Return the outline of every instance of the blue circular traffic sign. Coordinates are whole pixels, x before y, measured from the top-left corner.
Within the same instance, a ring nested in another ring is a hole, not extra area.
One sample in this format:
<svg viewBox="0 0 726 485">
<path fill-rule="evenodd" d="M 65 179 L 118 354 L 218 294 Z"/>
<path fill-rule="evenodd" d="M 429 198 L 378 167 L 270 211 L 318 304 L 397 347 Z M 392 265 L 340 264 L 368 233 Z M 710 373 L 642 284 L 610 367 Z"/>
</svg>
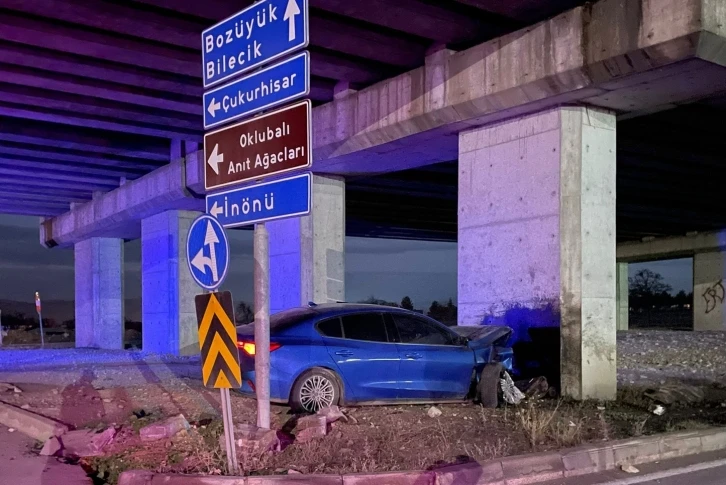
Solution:
<svg viewBox="0 0 726 485">
<path fill-rule="evenodd" d="M 217 219 L 205 213 L 192 222 L 187 238 L 187 261 L 189 269 L 196 283 L 203 288 L 209 290 L 216 290 L 222 283 L 226 276 L 229 264 L 229 244 L 223 227 Z"/>
</svg>

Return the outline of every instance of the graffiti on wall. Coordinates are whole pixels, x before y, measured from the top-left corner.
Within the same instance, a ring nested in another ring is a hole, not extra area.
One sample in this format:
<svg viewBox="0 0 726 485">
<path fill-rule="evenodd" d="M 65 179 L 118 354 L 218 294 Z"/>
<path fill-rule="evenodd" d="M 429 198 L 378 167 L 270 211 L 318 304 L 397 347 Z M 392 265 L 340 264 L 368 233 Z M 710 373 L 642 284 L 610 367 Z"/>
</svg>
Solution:
<svg viewBox="0 0 726 485">
<path fill-rule="evenodd" d="M 718 282 L 711 286 L 706 289 L 702 295 L 706 303 L 706 308 L 705 313 L 707 314 L 711 312 L 716 309 L 717 305 L 724 303 L 724 296 L 725 292 L 723 282 L 723 280 L 719 280 Z"/>
</svg>

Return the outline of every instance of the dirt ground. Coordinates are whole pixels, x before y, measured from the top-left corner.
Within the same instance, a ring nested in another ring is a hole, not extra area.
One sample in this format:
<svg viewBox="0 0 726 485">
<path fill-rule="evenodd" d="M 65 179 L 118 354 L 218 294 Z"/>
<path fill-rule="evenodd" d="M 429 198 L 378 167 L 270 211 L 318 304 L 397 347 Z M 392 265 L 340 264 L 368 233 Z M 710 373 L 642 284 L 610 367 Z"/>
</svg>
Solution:
<svg viewBox="0 0 726 485">
<path fill-rule="evenodd" d="M 498 457 L 663 432 L 726 425 L 726 357 L 723 352 L 726 334 L 681 334 L 648 332 L 628 334 L 619 338 L 619 399 L 612 403 L 579 403 L 550 399 L 489 410 L 470 403 L 437 406 L 443 414 L 433 419 L 427 413 L 430 406 L 398 406 L 346 408 L 349 422 L 335 422 L 326 437 L 307 443 L 294 443 L 282 451 L 249 458 L 241 463 L 246 474 L 359 472 L 421 469 L 470 460 L 482 461 Z M 224 474 L 226 462 L 218 444 L 222 427 L 219 415 L 219 391 L 204 389 L 195 370 L 199 363 L 193 360 L 141 359 L 139 355 L 80 352 L 45 351 L 42 355 L 14 354 L 16 361 L 0 371 L 0 381 L 17 383 L 23 393 L 0 392 L 1 400 L 62 421 L 78 428 L 90 427 L 100 430 L 114 424 L 120 431 L 104 457 L 85 459 L 81 463 L 97 482 L 115 484 L 121 470 L 143 467 L 161 472 Z M 674 382 L 696 384 L 704 393 L 704 400 L 696 405 L 668 404 L 662 417 L 652 413 L 653 402 L 643 397 L 644 389 Z M 137 431 L 144 425 L 182 413 L 193 427 L 171 439 L 145 444 L 141 442 Z M 232 393 L 233 419 L 238 423 L 256 423 L 256 401 Z M 272 427 L 294 434 L 294 417 L 286 406 L 273 406 Z M 75 363 L 68 368 L 61 362 L 70 359 Z M 116 359 L 124 360 L 117 365 L 108 365 Z"/>
</svg>

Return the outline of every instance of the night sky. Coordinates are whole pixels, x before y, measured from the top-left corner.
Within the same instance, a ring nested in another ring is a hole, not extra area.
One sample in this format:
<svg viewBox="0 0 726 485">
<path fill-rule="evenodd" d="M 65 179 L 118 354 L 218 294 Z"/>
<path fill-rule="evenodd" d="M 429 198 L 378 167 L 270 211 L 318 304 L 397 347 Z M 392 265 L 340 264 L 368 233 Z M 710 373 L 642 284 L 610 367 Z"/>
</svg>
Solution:
<svg viewBox="0 0 726 485">
<path fill-rule="evenodd" d="M 456 244 L 444 243 L 354 238 L 346 238 L 346 301 L 360 301 L 372 296 L 382 299 L 399 302 L 403 296 L 410 296 L 416 308 L 427 309 L 433 300 L 445 301 L 452 297 L 456 302 Z M 70 249 L 45 249 L 39 244 L 38 217 L 0 215 L 0 299 L 33 302 L 34 291 L 39 291 L 45 300 L 72 300 L 74 296 L 73 253 Z M 233 263 L 223 289 L 232 290 L 235 301 L 252 301 L 252 231 L 229 231 Z M 661 262 L 630 264 L 629 271 L 631 275 L 644 267 L 661 273 L 676 292 L 682 289 L 688 292 L 692 291 L 692 265 L 691 258 Z M 139 300 L 141 295 L 140 254 L 140 240 L 125 243 L 125 295 L 127 300 Z"/>
</svg>

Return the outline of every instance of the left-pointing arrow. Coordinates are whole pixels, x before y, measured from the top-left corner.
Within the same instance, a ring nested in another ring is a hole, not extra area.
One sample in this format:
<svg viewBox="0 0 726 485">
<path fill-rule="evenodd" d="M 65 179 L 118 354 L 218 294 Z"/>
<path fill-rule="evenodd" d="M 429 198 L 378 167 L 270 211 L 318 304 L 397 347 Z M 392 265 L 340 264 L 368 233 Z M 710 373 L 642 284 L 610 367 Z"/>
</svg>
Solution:
<svg viewBox="0 0 726 485">
<path fill-rule="evenodd" d="M 215 201 L 211 209 L 210 210 L 210 214 L 214 217 L 216 218 L 225 211 L 224 210 L 221 206 L 219 206 L 217 201 Z"/>
<path fill-rule="evenodd" d="M 219 164 L 224 161 L 224 154 L 219 152 L 219 145 L 215 144 L 214 148 L 207 161 L 209 165 L 215 173 L 215 174 L 219 175 Z"/>
<path fill-rule="evenodd" d="M 207 110 L 212 117 L 215 117 L 216 111 L 221 108 L 221 104 L 220 103 L 215 101 L 215 98 L 212 98 Z"/>
</svg>

